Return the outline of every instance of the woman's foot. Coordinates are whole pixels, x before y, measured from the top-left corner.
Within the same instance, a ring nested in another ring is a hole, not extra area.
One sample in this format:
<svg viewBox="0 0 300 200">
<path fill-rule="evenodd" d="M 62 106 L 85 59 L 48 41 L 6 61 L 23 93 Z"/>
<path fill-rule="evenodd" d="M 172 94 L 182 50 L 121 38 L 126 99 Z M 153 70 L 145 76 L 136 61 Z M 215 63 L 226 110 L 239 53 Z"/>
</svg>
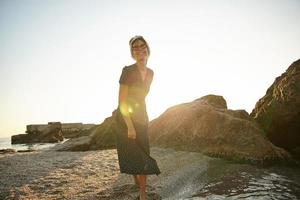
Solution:
<svg viewBox="0 0 300 200">
<path fill-rule="evenodd" d="M 146 200 L 146 194 L 144 193 L 145 194 L 140 194 L 139 199 L 140 200 Z"/>
<path fill-rule="evenodd" d="M 146 196 L 143 197 L 140 195 L 136 197 L 135 200 L 146 200 Z"/>
</svg>

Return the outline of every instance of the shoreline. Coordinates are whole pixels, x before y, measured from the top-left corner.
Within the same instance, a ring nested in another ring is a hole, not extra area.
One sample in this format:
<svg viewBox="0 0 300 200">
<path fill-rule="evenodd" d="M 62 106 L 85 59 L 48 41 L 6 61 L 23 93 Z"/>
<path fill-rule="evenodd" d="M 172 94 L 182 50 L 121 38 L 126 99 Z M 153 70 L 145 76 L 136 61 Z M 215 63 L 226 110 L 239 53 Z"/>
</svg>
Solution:
<svg viewBox="0 0 300 200">
<path fill-rule="evenodd" d="M 20 151 L 21 152 L 32 151 L 41 150 L 45 150 L 50 149 L 54 147 L 59 144 L 61 144 L 65 142 L 70 139 L 65 139 L 61 142 L 55 143 L 33 143 L 15 144 L 11 144 L 11 137 L 3 137 L 5 138 L 0 138 L 0 151 L 11 150 L 15 150 L 16 152 Z"/>
</svg>

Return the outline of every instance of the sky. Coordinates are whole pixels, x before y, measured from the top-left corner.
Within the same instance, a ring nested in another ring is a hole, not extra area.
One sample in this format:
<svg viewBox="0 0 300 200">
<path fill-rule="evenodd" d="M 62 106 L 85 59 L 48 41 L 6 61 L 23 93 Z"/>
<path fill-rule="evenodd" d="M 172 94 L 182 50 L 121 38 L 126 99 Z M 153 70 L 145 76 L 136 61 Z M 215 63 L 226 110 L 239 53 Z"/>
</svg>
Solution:
<svg viewBox="0 0 300 200">
<path fill-rule="evenodd" d="M 183 0 L 154 0 L 150 1 L 138 0 L 42 0 L 0 0 L 0 138 L 24 133 L 28 124 L 46 124 L 52 121 L 67 123 L 79 122 L 100 124 L 117 107 L 118 99 L 119 78 L 123 67 L 135 63 L 131 57 L 128 43 L 131 36 L 142 35 L 148 41 L 151 51 L 147 66 L 154 70 L 154 78 L 146 100 L 148 114 L 151 121 L 170 107 L 182 103 L 189 102 L 208 94 L 222 95 L 226 100 L 228 108 L 234 110 L 243 109 L 250 113 L 259 99 L 264 96 L 268 88 L 288 67 L 291 63 L 300 58 L 300 1 L 296 0 Z"/>
</svg>

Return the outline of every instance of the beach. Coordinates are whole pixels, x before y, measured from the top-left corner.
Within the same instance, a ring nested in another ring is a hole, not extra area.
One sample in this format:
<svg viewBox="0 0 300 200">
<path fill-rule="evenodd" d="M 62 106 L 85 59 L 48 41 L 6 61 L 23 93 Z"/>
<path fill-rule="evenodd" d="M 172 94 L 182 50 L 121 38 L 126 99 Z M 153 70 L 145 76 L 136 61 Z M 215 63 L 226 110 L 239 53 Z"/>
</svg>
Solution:
<svg viewBox="0 0 300 200">
<path fill-rule="evenodd" d="M 46 199 L 105 199 L 135 199 L 138 195 L 138 189 L 134 184 L 132 176 L 120 173 L 116 149 L 104 150 L 78 152 L 60 152 L 52 150 L 40 150 L 32 152 L 7 154 L 0 155 L 0 199 Z M 259 199 L 269 198 L 278 199 L 300 199 L 300 168 L 288 167 L 270 167 L 266 168 L 253 165 L 232 163 L 222 159 L 208 157 L 199 153 L 152 147 L 151 154 L 157 161 L 162 173 L 158 176 L 152 175 L 147 177 L 147 187 L 148 199 L 237 199 L 241 198 L 248 199 L 254 198 Z"/>
<path fill-rule="evenodd" d="M 117 157 L 113 150 L 109 150 L 107 151 L 81 152 L 67 152 L 45 151 L 39 151 L 21 154 L 0 155 L 1 183 L 1 192 L 0 199 L 4 198 L 5 199 L 97 199 L 97 193 L 109 187 L 118 175 L 117 173 Z"/>
</svg>

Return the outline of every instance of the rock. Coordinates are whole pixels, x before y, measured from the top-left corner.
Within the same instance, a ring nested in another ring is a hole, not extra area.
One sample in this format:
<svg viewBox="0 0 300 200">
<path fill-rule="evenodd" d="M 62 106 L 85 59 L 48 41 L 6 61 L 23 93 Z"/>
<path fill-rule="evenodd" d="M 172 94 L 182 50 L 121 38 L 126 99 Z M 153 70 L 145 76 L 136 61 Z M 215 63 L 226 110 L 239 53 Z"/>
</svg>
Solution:
<svg viewBox="0 0 300 200">
<path fill-rule="evenodd" d="M 251 115 L 260 125 L 266 133 L 267 138 L 274 144 L 287 150 L 292 153 L 295 157 L 300 158 L 300 59 L 291 64 L 291 65 L 281 76 L 277 77 L 272 85 L 268 89 L 264 97 L 263 97 L 256 103 L 255 107 L 252 112 Z"/>
<path fill-rule="evenodd" d="M 12 136 L 12 144 L 33 143 L 55 143 L 61 141 L 65 138 L 74 138 L 78 137 L 87 136 L 90 134 L 89 129 L 90 129 L 96 125 L 92 124 L 72 123 L 51 122 L 48 122 L 48 124 L 33 124 L 27 125 L 27 128 L 26 133 L 28 134 L 21 134 Z"/>
<path fill-rule="evenodd" d="M 11 136 L 11 143 L 14 144 L 20 144 L 29 143 L 33 143 L 31 142 L 35 137 L 35 135 L 31 134 L 17 134 L 19 135 L 15 135 Z"/>
<path fill-rule="evenodd" d="M 65 139 L 66 138 L 74 138 L 76 137 L 87 136 L 89 132 L 88 130 L 94 126 L 95 126 L 95 124 L 91 124 L 75 123 L 62 123 L 62 133 Z"/>
<path fill-rule="evenodd" d="M 16 153 L 24 153 L 36 151 L 36 150 L 31 149 L 23 150 L 18 150 L 7 148 L 9 149 L 0 149 L 0 154 L 7 154 L 7 153 L 11 154 Z"/>
<path fill-rule="evenodd" d="M 61 141 L 63 141 L 63 137 L 61 129 L 61 124 L 59 121 L 58 123 L 54 123 L 49 125 L 44 131 L 40 133 L 39 137 L 40 141 L 47 143 L 53 143 Z"/>
<path fill-rule="evenodd" d="M 37 150 L 31 149 L 28 149 L 24 150 L 19 150 L 16 152 L 21 153 L 35 152 Z"/>
<path fill-rule="evenodd" d="M 73 130 L 75 131 L 71 131 L 65 132 L 67 131 L 62 131 L 63 137 L 68 139 L 71 138 L 76 138 L 89 135 L 89 130 Z"/>
<path fill-rule="evenodd" d="M 0 154 L 14 153 L 16 153 L 16 151 L 17 150 L 8 148 L 6 149 L 0 149 Z"/>
<path fill-rule="evenodd" d="M 26 134 L 13 135 L 11 138 L 11 143 L 13 144 L 32 143 L 55 143 L 61 141 L 63 141 L 64 137 L 63 139 L 61 128 L 61 123 L 59 122 L 54 122 L 56 123 L 51 123 L 47 126 L 40 132 L 36 132 L 32 133 L 30 132 Z"/>
<path fill-rule="evenodd" d="M 114 127 L 115 126 L 114 121 L 114 117 L 112 116 L 107 118 L 106 118 L 103 123 L 102 123 L 93 129 L 92 128 L 90 136 L 92 137 L 92 142 L 90 148 L 90 150 L 107 149 L 116 148 L 116 140 L 114 130 L 115 130 Z M 114 110 L 113 114 L 115 112 Z"/>
<path fill-rule="evenodd" d="M 59 144 L 52 148 L 55 150 L 62 151 L 84 151 L 89 150 L 89 149 L 92 139 L 90 136 L 81 136 L 83 137 L 74 138 L 70 139 L 67 141 L 61 144 Z"/>
<path fill-rule="evenodd" d="M 161 115 L 157 118 L 151 121 L 149 129 L 149 135 L 151 143 L 160 147 L 169 147 L 177 150 L 181 150 L 201 152 L 207 155 L 232 159 L 232 160 L 256 162 L 269 162 L 290 160 L 290 155 L 284 150 L 275 146 L 263 136 L 263 131 L 254 120 L 252 120 L 248 113 L 243 110 L 227 110 L 226 102 L 223 97 L 214 95 L 208 95 L 194 101 L 174 106 L 168 109 Z"/>
<path fill-rule="evenodd" d="M 106 118 L 100 125 L 96 125 L 87 131 L 86 136 L 81 137 L 77 138 L 72 138 L 62 144 L 59 144 L 54 147 L 55 150 L 62 151 L 84 151 L 91 150 L 108 149 L 115 148 L 116 143 L 115 138 L 115 137 L 112 126 L 113 126 L 113 116 Z"/>
<path fill-rule="evenodd" d="M 208 104 L 209 104 L 215 107 L 216 108 L 227 109 L 227 103 L 225 99 L 221 96 L 215 95 L 207 95 L 205 96 L 195 100 L 196 101 L 201 100 L 199 101 L 206 102 Z"/>
</svg>

